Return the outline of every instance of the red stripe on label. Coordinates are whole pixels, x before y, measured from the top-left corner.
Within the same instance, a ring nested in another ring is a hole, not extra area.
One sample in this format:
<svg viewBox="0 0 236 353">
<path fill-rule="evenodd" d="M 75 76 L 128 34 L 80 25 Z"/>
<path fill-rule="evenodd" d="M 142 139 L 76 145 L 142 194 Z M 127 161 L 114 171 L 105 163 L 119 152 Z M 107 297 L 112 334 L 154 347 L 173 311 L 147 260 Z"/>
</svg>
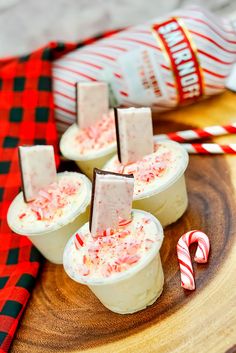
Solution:
<svg viewBox="0 0 236 353">
<path fill-rule="evenodd" d="M 61 110 L 74 116 L 76 115 L 75 111 L 72 111 L 61 106 L 59 106 L 55 104 L 55 108 L 57 108 Z"/>
<path fill-rule="evenodd" d="M 84 73 L 77 70 L 66 67 L 56 64 L 55 63 L 54 67 L 65 71 L 71 72 L 83 77 L 87 78 L 87 79 L 92 81 L 96 81 L 96 78 L 90 76 Z"/>
<path fill-rule="evenodd" d="M 53 79 L 64 83 L 66 84 L 74 87 L 75 85 L 75 83 L 70 82 L 59 77 L 53 76 Z"/>
<path fill-rule="evenodd" d="M 92 51 L 87 50 L 83 52 L 86 54 L 89 54 L 101 57 L 109 60 L 113 61 L 117 60 L 113 57 L 112 57 L 109 55 L 104 54 Z"/>
<path fill-rule="evenodd" d="M 59 91 L 54 90 L 54 94 L 56 94 L 64 97 L 67 98 L 67 99 L 75 102 L 77 100 L 75 98 L 65 94 Z"/>
<path fill-rule="evenodd" d="M 152 48 L 156 49 L 160 51 L 161 49 L 157 46 L 147 42 L 133 38 L 125 37 L 119 37 L 119 39 L 132 42 L 138 43 Z"/>
<path fill-rule="evenodd" d="M 216 30 L 210 23 L 203 20 L 199 18 L 196 18 L 192 16 L 187 16 L 185 15 L 180 17 L 184 19 L 189 19 L 189 20 L 201 23 L 207 26 L 216 34 L 222 39 L 227 42 L 232 44 L 236 44 L 236 41 L 232 40 L 229 39 L 222 35 L 218 30 L 219 28 Z M 226 32 L 225 28 L 221 27 L 221 31 L 225 32 L 227 36 L 227 33 L 231 33 L 227 31 Z"/>
<path fill-rule="evenodd" d="M 100 70 L 104 68 L 103 67 L 99 65 L 92 63 L 86 60 L 84 60 L 73 58 L 66 58 L 66 61 L 77 62 L 84 64 L 88 66 L 90 66 Z"/>
<path fill-rule="evenodd" d="M 206 52 L 199 49 L 198 52 L 203 55 L 206 56 L 211 59 L 221 64 L 227 65 L 231 65 L 235 62 L 233 61 L 229 61 L 231 62 L 225 61 L 224 61 Z"/>
<path fill-rule="evenodd" d="M 228 76 L 226 75 L 222 75 L 215 72 L 209 70 L 205 68 L 203 68 L 203 71 L 213 76 L 224 79 Z"/>
<path fill-rule="evenodd" d="M 100 46 L 100 47 L 103 46 L 101 47 L 106 47 L 116 49 L 120 51 L 125 52 L 127 51 L 127 49 L 116 45 L 110 44 L 105 44 L 101 43 Z"/>
<path fill-rule="evenodd" d="M 201 33 L 191 30 L 189 31 L 192 35 L 193 34 L 199 37 L 203 38 L 212 43 L 216 46 L 224 51 L 229 53 L 236 54 L 236 51 L 233 51 L 226 48 L 221 45 L 215 41 L 211 38 L 205 35 L 204 35 Z"/>
<path fill-rule="evenodd" d="M 224 85 L 220 85 L 206 84 L 205 86 L 209 88 L 216 89 L 224 90 L 222 89 L 224 89 Z"/>
<path fill-rule="evenodd" d="M 196 100 L 203 95 L 203 81 L 196 53 L 189 39 L 189 36 L 187 31 L 179 21 L 175 18 L 171 18 L 170 20 L 153 25 L 153 29 L 160 39 L 169 58 L 175 78 L 179 104 L 191 101 Z"/>
</svg>

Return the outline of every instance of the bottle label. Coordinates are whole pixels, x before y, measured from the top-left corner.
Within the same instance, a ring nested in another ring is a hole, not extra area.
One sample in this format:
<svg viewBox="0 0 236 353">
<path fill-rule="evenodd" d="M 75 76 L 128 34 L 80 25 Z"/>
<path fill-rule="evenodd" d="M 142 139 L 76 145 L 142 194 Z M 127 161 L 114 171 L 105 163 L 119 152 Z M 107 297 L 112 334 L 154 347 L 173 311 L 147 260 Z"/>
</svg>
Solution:
<svg viewBox="0 0 236 353">
<path fill-rule="evenodd" d="M 118 64 L 120 68 L 126 84 L 127 90 L 129 94 L 129 101 L 138 103 L 140 105 L 150 105 L 150 106 L 158 101 L 168 100 L 168 93 L 165 86 L 161 72 L 160 66 L 154 50 L 147 48 L 141 47 L 137 49 L 130 52 L 119 57 Z"/>
<path fill-rule="evenodd" d="M 197 50 L 191 39 L 191 36 L 187 29 L 180 19 L 176 17 L 174 17 L 164 22 L 158 23 L 153 25 L 152 29 L 154 36 L 158 39 L 158 44 L 162 46 L 163 52 L 171 67 L 175 79 L 176 91 L 178 98 L 178 104 L 188 103 L 201 97 L 204 93 L 204 87 L 203 76 L 198 58 Z"/>
</svg>

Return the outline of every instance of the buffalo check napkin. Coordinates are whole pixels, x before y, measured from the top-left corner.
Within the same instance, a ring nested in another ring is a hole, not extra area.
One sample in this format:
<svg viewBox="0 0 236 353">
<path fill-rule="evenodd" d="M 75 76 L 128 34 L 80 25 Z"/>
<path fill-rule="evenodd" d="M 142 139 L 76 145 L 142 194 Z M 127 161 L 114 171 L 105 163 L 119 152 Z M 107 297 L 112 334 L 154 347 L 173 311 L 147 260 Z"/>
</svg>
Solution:
<svg viewBox="0 0 236 353">
<path fill-rule="evenodd" d="M 18 145 L 49 144 L 54 146 L 58 163 L 59 159 L 57 134 L 54 118 L 54 106 L 52 90 L 51 67 L 51 62 L 69 51 L 113 34 L 115 32 L 108 32 L 96 37 L 89 38 L 78 44 L 72 44 L 52 43 L 28 55 L 4 60 L 0 60 L 0 353 L 6 353 L 10 346 L 22 314 L 25 308 L 37 276 L 42 258 L 39 253 L 27 238 L 12 233 L 7 224 L 6 217 L 10 203 L 19 191 L 21 182 L 18 164 L 18 156 L 17 149 Z"/>
</svg>

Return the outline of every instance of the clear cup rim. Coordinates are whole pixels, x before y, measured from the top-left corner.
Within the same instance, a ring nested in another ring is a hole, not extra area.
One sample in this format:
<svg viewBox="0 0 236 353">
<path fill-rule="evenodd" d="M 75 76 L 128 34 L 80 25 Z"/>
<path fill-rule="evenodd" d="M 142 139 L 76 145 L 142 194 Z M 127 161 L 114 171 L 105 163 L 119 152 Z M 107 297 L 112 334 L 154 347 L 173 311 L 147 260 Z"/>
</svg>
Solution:
<svg viewBox="0 0 236 353">
<path fill-rule="evenodd" d="M 14 206 L 17 202 L 19 198 L 23 199 L 23 193 L 22 191 L 14 198 L 9 207 L 7 214 L 7 222 L 10 228 L 17 234 L 23 236 L 30 236 L 30 237 L 42 235 L 42 236 L 49 233 L 53 232 L 70 223 L 73 222 L 78 215 L 84 212 L 87 207 L 90 203 L 91 197 L 91 188 L 92 190 L 91 181 L 84 174 L 75 172 L 70 172 L 67 171 L 63 172 L 57 173 L 57 176 L 65 174 L 76 174 L 80 176 L 84 182 L 85 182 L 88 194 L 80 205 L 69 214 L 71 215 L 67 217 L 63 217 L 61 221 L 59 220 L 57 223 L 50 226 L 45 230 L 36 232 L 31 232 L 16 228 L 12 226 L 11 227 L 11 223 L 10 218 L 12 218 L 11 213 L 14 212 Z"/>
<path fill-rule="evenodd" d="M 161 224 L 157 218 L 150 213 L 145 211 L 136 209 L 132 209 L 132 212 L 141 213 L 149 216 L 155 224 L 157 228 L 157 234 L 160 235 L 160 241 L 156 242 L 155 245 L 148 254 L 148 256 L 144 256 L 141 261 L 139 261 L 136 265 L 125 271 L 107 278 L 98 279 L 97 281 L 93 279 L 86 278 L 86 279 L 82 276 L 72 277 L 68 272 L 65 267 L 67 249 L 69 248 L 74 240 L 75 235 L 79 230 L 73 234 L 67 243 L 64 250 L 63 257 L 63 263 L 64 269 L 68 276 L 76 282 L 90 286 L 102 286 L 114 284 L 128 279 L 140 271 L 151 262 L 158 253 L 162 245 L 164 237 L 164 233 L 163 228 Z M 86 222 L 80 229 L 87 227 L 89 222 Z"/>
<path fill-rule="evenodd" d="M 74 123 L 65 131 L 60 140 L 59 146 L 61 151 L 62 155 L 68 159 L 75 161 L 88 161 L 96 159 L 111 154 L 111 153 L 116 151 L 116 147 L 117 145 L 116 141 L 113 142 L 109 144 L 109 145 L 98 150 L 93 150 L 85 155 L 82 155 L 78 153 L 71 151 L 68 147 L 65 152 L 64 145 L 64 139 L 75 129 L 80 130 L 80 129 L 76 123 Z"/>
</svg>

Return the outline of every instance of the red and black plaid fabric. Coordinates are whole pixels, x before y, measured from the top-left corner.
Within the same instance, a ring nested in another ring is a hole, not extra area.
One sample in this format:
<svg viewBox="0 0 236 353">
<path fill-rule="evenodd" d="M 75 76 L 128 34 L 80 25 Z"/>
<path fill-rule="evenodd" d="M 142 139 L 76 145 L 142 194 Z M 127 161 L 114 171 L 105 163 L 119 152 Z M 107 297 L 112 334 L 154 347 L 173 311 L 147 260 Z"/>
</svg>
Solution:
<svg viewBox="0 0 236 353">
<path fill-rule="evenodd" d="M 52 90 L 51 67 L 51 62 L 65 53 L 78 47 L 92 43 L 98 39 L 112 35 L 115 32 L 107 32 L 102 35 L 88 39 L 76 45 L 72 44 L 53 43 L 26 56 L 0 61 L 0 353 L 4 353 L 8 351 L 20 318 L 26 306 L 40 266 L 41 256 L 26 237 L 13 234 L 8 227 L 6 219 L 7 211 L 11 202 L 20 190 L 20 175 L 18 165 L 17 149 L 18 145 L 49 144 L 54 146 L 58 162 L 58 144 L 54 116 L 54 106 Z"/>
</svg>

